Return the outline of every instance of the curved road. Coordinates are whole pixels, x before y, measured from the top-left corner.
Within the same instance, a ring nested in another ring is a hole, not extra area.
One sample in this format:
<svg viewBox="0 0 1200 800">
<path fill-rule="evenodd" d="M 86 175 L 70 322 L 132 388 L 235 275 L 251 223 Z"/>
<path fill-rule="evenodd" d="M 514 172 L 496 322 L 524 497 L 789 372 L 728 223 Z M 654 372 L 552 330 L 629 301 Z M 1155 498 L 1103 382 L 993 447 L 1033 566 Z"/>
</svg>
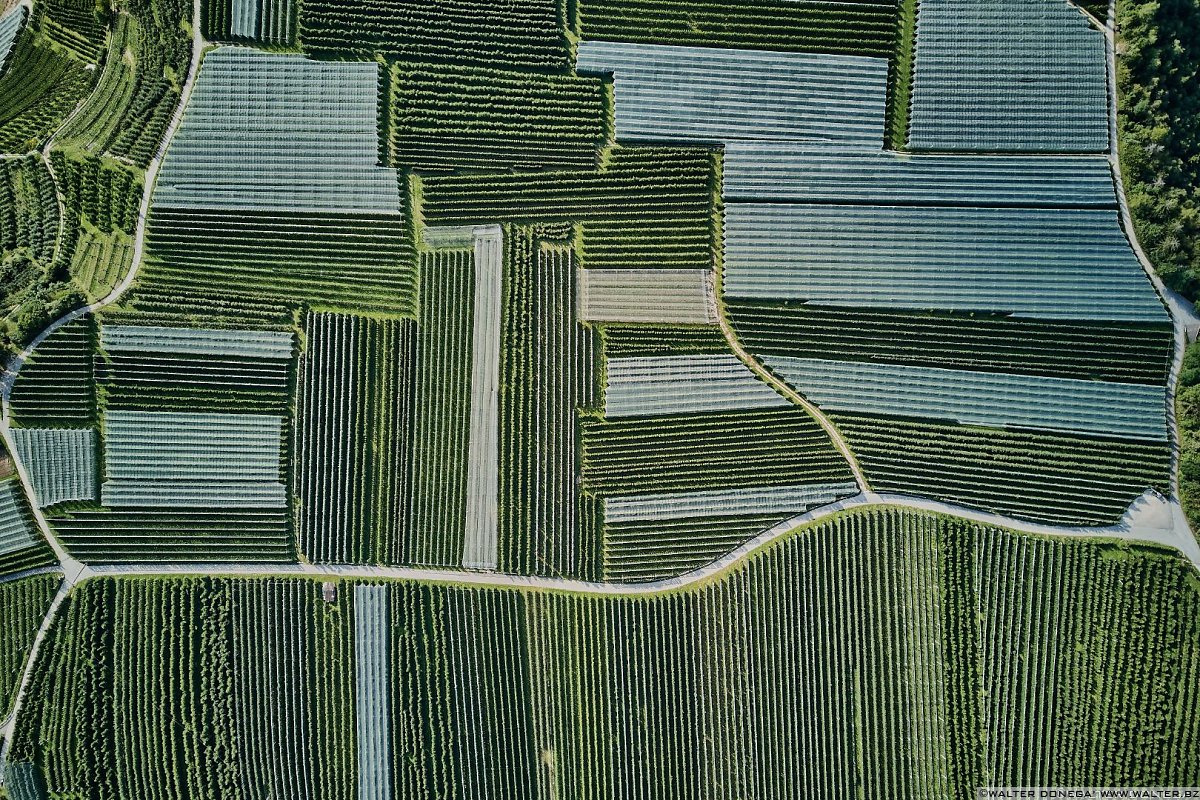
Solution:
<svg viewBox="0 0 1200 800">
<path fill-rule="evenodd" d="M 17 356 L 11 360 L 0 377 L 0 437 L 11 456 L 27 495 L 38 526 L 53 550 L 64 574 L 64 579 L 39 627 L 25 664 L 11 710 L 0 729 L 0 769 L 0 785 L 4 782 L 9 747 L 38 654 L 61 605 L 85 571 L 84 565 L 71 557 L 62 546 L 35 500 L 29 475 L 17 454 L 10 430 L 10 397 L 12 388 L 23 364 L 43 341 L 63 326 L 85 314 L 92 313 L 118 300 L 134 283 L 143 258 L 147 217 L 155 183 L 166 150 L 180 124 L 198 73 L 201 56 L 207 44 L 200 33 L 200 0 L 193 0 L 192 35 L 192 58 L 178 104 L 166 130 L 160 148 L 145 170 L 143 192 L 135 230 L 133 254 L 128 272 L 106 297 L 65 315 L 46 328 Z M 53 140 L 78 111 L 78 106 L 50 138 L 42 152 L 44 160 L 49 164 L 48 154 Z M 23 0 L 23 4 L 31 8 L 31 0 Z"/>
</svg>

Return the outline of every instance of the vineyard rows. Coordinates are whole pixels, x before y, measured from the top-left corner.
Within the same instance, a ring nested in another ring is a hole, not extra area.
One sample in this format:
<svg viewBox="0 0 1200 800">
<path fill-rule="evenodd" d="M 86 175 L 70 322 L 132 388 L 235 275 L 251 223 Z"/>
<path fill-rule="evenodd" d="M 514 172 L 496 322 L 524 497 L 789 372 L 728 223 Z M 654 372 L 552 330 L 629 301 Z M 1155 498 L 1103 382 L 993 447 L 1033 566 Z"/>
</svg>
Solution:
<svg viewBox="0 0 1200 800">
<path fill-rule="evenodd" d="M 799 408 L 612 420 L 585 417 L 582 421 L 582 479 L 585 488 L 600 495 L 636 494 L 808 483 L 825 484 L 852 480 L 849 469 L 817 423 Z"/>
<path fill-rule="evenodd" d="M 286 508 L 256 508 L 184 507 L 180 508 L 156 506 L 151 508 L 95 509 L 68 509 L 50 520 L 53 529 L 73 556 L 84 562 L 115 563 L 160 563 L 164 561 L 203 563 L 242 561 L 257 563 L 295 561 L 296 552 L 289 512 Z"/>
<path fill-rule="evenodd" d="M 296 465 L 293 490 L 298 502 L 297 534 L 301 551 L 313 562 L 398 563 L 403 559 L 409 471 L 409 432 L 415 340 L 412 322 L 310 312 L 305 319 L 306 352 L 302 356 L 297 390 Z"/>
<path fill-rule="evenodd" d="M 499 424 L 499 534 L 496 565 L 505 572 L 553 576 L 593 576 L 597 568 L 597 534 L 592 500 L 581 496 L 577 480 L 579 453 L 578 417 L 581 410 L 596 407 L 598 360 L 594 331 L 579 324 L 575 303 L 579 265 L 570 249 L 540 241 L 533 230 L 508 228 L 501 322 Z"/>
<path fill-rule="evenodd" d="M 568 43 L 561 22 L 558 0 L 522 0 L 518 3 L 489 0 L 441 0 L 435 5 L 412 3 L 407 0 L 304 0 L 299 9 L 299 38 L 304 50 L 317 55 L 371 60 L 377 53 L 392 59 L 420 62 L 555 71 L 566 69 L 569 61 Z"/>
<path fill-rule="evenodd" d="M 595 78 L 553 75 L 541 76 L 522 72 L 399 63 L 392 67 L 388 138 L 390 163 L 425 172 L 476 169 L 497 172 L 509 167 L 522 168 L 595 169 L 598 149 L 604 145 L 607 131 L 604 85 Z"/>
<path fill-rule="evenodd" d="M 91 426 L 95 421 L 96 413 L 92 352 L 95 336 L 95 326 L 93 317 L 84 316 L 63 326 L 42 342 L 21 370 L 19 379 L 14 384 L 10 400 L 12 419 L 15 424 L 28 427 Z"/>
<path fill-rule="evenodd" d="M 96 462 L 97 438 L 95 429 L 58 429 L 12 428 L 11 433 L 18 457 L 28 473 L 37 506 L 44 508 L 72 501 L 91 501 L 96 499 L 98 475 Z"/>
<path fill-rule="evenodd" d="M 60 576 L 55 574 L 44 574 L 0 584 L 0 714 L 7 715 L 11 709 L 18 682 L 39 626 L 59 586 Z"/>
<path fill-rule="evenodd" d="M 858 147 L 878 146 L 883 138 L 883 115 L 887 83 L 887 62 L 882 59 L 857 57 L 585 41 L 578 46 L 578 72 L 613 74 L 617 139 L 719 143 L 734 139 L 830 140 Z"/>
<path fill-rule="evenodd" d="M 896 0 L 852 0 L 843 3 L 824 0 L 732 0 L 723 3 L 712 0 L 579 0 L 582 39 L 714 47 L 736 47 L 769 50 L 851 54 L 888 58 L 892 55 L 896 25 Z"/>
<path fill-rule="evenodd" d="M 1044 781 L 1074 785 L 1100 774 L 1110 783 L 1140 785 L 1157 780 L 1167 770 L 1194 776 L 1200 768 L 1195 709 L 1200 706 L 1196 677 L 1200 672 L 1194 649 L 1197 615 L 1183 564 L 1176 559 L 1135 557 L 1096 558 L 1096 554 L 1061 541 L 1024 539 L 989 529 L 980 539 L 976 565 L 982 615 L 978 639 L 982 646 L 982 682 L 990 689 L 984 698 L 986 774 L 1004 785 L 1036 785 Z M 1080 590 L 1092 586 L 1105 588 L 1103 592 Z M 1128 733 L 1113 734 L 1118 726 Z"/>
<path fill-rule="evenodd" d="M 829 411 L 953 420 L 961 424 L 999 428 L 1010 427 L 1167 441 L 1164 413 L 1166 394 L 1165 387 L 1038 376 L 1007 375 L 1003 373 L 776 356 L 768 356 L 763 363 L 793 386 L 803 387 L 806 397 Z"/>
<path fill-rule="evenodd" d="M 997 370 L 1016 375 L 1040 375 L 1164 386 L 1173 354 L 1173 337 L 1170 325 L 1108 324 L 1102 327 L 1086 322 L 1040 320 L 951 312 L 917 314 L 857 308 L 824 308 L 810 305 L 784 306 L 777 303 L 730 301 L 726 307 L 740 340 L 756 355 L 841 359 L 860 362 L 877 361 L 966 370 Z"/>
<path fill-rule="evenodd" d="M 581 269 L 578 275 L 578 313 L 582 320 L 593 321 L 634 323 L 717 324 L 716 298 L 711 271 L 674 269 L 619 270 Z"/>
<path fill-rule="evenodd" d="M 104 354 L 96 362 L 97 378 L 106 408 L 145 410 L 286 414 L 291 402 L 291 336 L 290 332 L 170 328 L 103 324 L 99 341 Z"/>
<path fill-rule="evenodd" d="M 790 513 L 752 512 L 732 515 L 686 517 L 657 520 L 604 521 L 602 576 L 604 580 L 615 582 L 639 582 L 666 579 L 686 574 L 712 562 L 753 538 L 793 517 Z"/>
<path fill-rule="evenodd" d="M 1109 149 L 1107 77 L 1104 35 L 1070 4 L 1056 0 L 1034 0 L 1022 4 L 1020 15 L 1004 0 L 922 0 L 919 4 L 908 145 L 919 150 L 1070 152 L 1105 152 Z"/>
<path fill-rule="evenodd" d="M 609 359 L 665 356 L 669 355 L 714 354 L 728 352 L 729 344 L 719 327 L 714 325 L 618 324 L 607 323 L 600 328 L 604 355 Z"/>
<path fill-rule="evenodd" d="M 412 443 L 409 539 L 402 559 L 407 563 L 435 566 L 461 566 L 466 518 L 466 471 L 471 404 L 472 324 L 475 272 L 471 249 L 422 252 L 419 270 L 421 280 L 412 411 L 411 436 Z"/>
<path fill-rule="evenodd" d="M 217 296 L 200 294 L 195 288 L 167 292 L 140 285 L 121 297 L 117 303 L 105 307 L 103 314 L 105 322 L 111 325 L 149 326 L 175 328 L 185 323 L 190 327 L 217 330 L 258 331 L 287 329 L 295 326 L 295 307 L 282 302 L 253 296 L 231 289 Z"/>
<path fill-rule="evenodd" d="M 732 353 L 722 354 L 607 359 L 604 414 L 608 418 L 735 411 L 763 408 L 789 407 L 793 404 L 760 379 Z"/>
<path fill-rule="evenodd" d="M 501 223 L 533 223 L 580 222 L 581 258 L 591 269 L 711 269 L 718 240 L 713 215 L 713 188 L 717 180 L 714 155 L 702 149 L 648 148 L 618 148 L 611 152 L 603 172 L 576 171 L 484 176 L 431 176 L 423 181 L 423 216 L 430 225 L 481 225 Z"/>
<path fill-rule="evenodd" d="M 1170 451 L 1163 443 L 963 427 L 917 420 L 833 414 L 832 419 L 854 450 L 877 491 L 910 494 L 983 509 L 1003 515 L 1061 525 L 1112 525 L 1148 487 L 1167 495 L 1170 485 Z"/>
<path fill-rule="evenodd" d="M 15 764 L 36 763 L 52 796 L 94 789 L 135 797 L 353 797 L 361 781 L 390 780 L 394 796 L 506 797 L 960 797 L 986 784 L 1185 784 L 1200 766 L 1195 678 L 1200 665 L 1199 595 L 1185 565 L 1163 552 L 1083 541 L 1041 540 L 933 515 L 878 509 L 835 517 L 780 542 L 720 579 L 680 592 L 634 598 L 400 583 L 370 588 L 341 584 L 332 603 L 321 599 L 321 584 L 307 580 L 99 579 L 80 586 L 43 650 L 12 752 Z M 357 764 L 381 734 L 393 742 L 382 773 L 362 774 Z M 387 687 L 389 702 L 371 705 L 364 720 L 355 697 L 370 687 Z M 377 603 L 387 597 L 387 632 L 363 642 L 356 629 L 381 634 Z M 376 681 L 381 654 L 387 653 L 386 680 Z M 389 725 L 372 728 L 383 708 Z"/>
<path fill-rule="evenodd" d="M 227 284 L 250 296 L 272 301 L 325 303 L 370 312 L 410 314 L 415 298 L 414 252 L 403 215 L 339 215 L 245 211 L 177 211 L 159 207 L 153 212 L 147 235 L 147 256 L 143 277 L 156 291 L 184 294 L 197 293 L 205 299 Z"/>
</svg>

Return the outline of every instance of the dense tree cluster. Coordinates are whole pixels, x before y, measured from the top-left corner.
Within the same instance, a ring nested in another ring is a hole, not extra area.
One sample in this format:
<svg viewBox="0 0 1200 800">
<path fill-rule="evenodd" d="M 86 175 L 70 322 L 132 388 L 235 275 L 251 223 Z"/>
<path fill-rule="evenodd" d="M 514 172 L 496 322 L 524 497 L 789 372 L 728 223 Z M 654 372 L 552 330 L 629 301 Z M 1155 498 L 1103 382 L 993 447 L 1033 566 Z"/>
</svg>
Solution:
<svg viewBox="0 0 1200 800">
<path fill-rule="evenodd" d="M 1124 178 L 1139 239 L 1165 282 L 1192 301 L 1200 299 L 1200 94 L 1197 72 L 1200 68 L 1200 0 L 1123 0 L 1118 9 L 1118 27 L 1124 51 L 1117 65 L 1121 107 L 1119 135 Z"/>
</svg>

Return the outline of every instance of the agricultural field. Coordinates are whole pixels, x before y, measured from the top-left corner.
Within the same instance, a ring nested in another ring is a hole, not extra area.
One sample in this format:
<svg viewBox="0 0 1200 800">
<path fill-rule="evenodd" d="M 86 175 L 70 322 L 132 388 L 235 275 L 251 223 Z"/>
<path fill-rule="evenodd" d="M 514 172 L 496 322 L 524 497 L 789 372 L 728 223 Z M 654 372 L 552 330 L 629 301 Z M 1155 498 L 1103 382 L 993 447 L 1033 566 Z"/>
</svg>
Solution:
<svg viewBox="0 0 1200 800">
<path fill-rule="evenodd" d="M 183 578 L 100 578 L 77 589 L 57 623 L 63 632 L 44 653 L 12 759 L 39 764 L 50 796 L 102 786 L 122 797 L 252 797 L 271 790 L 296 797 L 351 797 L 364 790 L 402 797 L 693 797 L 959 797 L 982 781 L 1063 784 L 1086 781 L 1146 785 L 1187 781 L 1196 774 L 1200 719 L 1194 677 L 1200 665 L 1200 589 L 1186 566 L 1162 551 L 1036 538 L 911 511 L 883 509 L 838 517 L 804 529 L 705 586 L 635 597 L 606 597 L 404 582 L 338 582 L 336 601 L 323 600 L 321 583 L 305 579 Z"/>
<path fill-rule="evenodd" d="M 1200 321 L 1168 286 L 1190 291 L 1190 143 L 1199 117 L 1182 74 L 1193 57 L 1166 1 L 970 0 L 31 0 L 0 11 L 0 799 L 403 798 L 971 798 L 980 786 L 1200 786 L 1200 394 L 1200 350 L 1183 351 Z"/>
</svg>

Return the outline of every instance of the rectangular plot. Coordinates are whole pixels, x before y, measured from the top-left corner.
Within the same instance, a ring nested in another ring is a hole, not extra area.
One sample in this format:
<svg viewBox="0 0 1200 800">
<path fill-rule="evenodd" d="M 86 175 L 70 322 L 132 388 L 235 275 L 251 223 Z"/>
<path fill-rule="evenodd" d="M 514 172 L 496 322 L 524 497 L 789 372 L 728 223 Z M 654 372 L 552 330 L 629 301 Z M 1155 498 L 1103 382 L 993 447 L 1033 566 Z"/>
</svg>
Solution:
<svg viewBox="0 0 1200 800">
<path fill-rule="evenodd" d="M 426 172 L 473 168 L 494 172 L 510 168 L 525 169 L 559 167 L 594 168 L 606 134 L 604 86 L 598 79 L 478 68 L 467 69 L 445 66 L 398 64 L 392 70 L 389 135 L 390 163 Z"/>
<path fill-rule="evenodd" d="M 276 416 L 235 414 L 207 414 L 176 412 L 145 412 L 109 410 L 106 415 L 104 502 L 125 505 L 207 506 L 224 504 L 275 507 L 287 505 L 286 494 L 280 483 L 282 419 Z"/>
<path fill-rule="evenodd" d="M 579 44 L 578 71 L 590 73 L 611 73 L 614 77 L 616 132 L 618 139 L 723 142 L 736 139 L 803 139 L 877 148 L 883 145 L 884 113 L 888 65 L 882 58 L 589 41 Z"/>
<path fill-rule="evenodd" d="M 889 0 L 680 0 L 579 0 L 579 16 L 583 38 L 667 44 L 683 44 L 710 47 L 739 47 L 766 50 L 841 53 L 889 57 L 894 46 L 896 3 Z"/>
<path fill-rule="evenodd" d="M 101 329 L 100 341 L 102 349 L 110 353 L 125 351 L 169 353 L 203 356 L 251 357 L 272 360 L 291 359 L 293 336 L 289 331 L 246 330 L 223 330 L 133 325 L 103 325 Z"/>
<path fill-rule="evenodd" d="M 704 411 L 733 411 L 757 408 L 788 407 L 791 403 L 759 378 L 732 353 L 723 354 L 652 357 L 608 360 L 606 369 L 605 414 L 609 418 L 618 417 L 692 413 Z"/>
<path fill-rule="evenodd" d="M 378 113 L 379 65 L 371 63 L 318 62 L 296 54 L 268 53 L 247 48 L 223 47 L 206 55 L 180 128 L 171 143 L 155 188 L 154 207 L 225 209 L 291 210 L 332 213 L 399 213 L 400 195 L 396 170 L 379 167 Z M 253 0 L 242 5 L 257 9 Z"/>
<path fill-rule="evenodd" d="M 103 487 L 103 505 L 116 508 L 201 508 L 205 507 L 229 509 L 279 508 L 287 506 L 287 494 L 284 486 L 278 482 L 256 481 L 241 481 L 232 483 L 208 482 L 187 486 L 177 482 L 144 480 L 108 480 Z"/>
<path fill-rule="evenodd" d="M 768 366 L 824 410 L 952 420 L 964 424 L 1037 429 L 1166 440 L 1166 392 L 1163 386 L 1155 386 L 898 365 L 773 356 L 764 359 Z"/>
<path fill-rule="evenodd" d="M 1116 208 L 1117 202 L 1110 165 L 1104 156 L 925 155 L 820 146 L 802 143 L 738 141 L 725 146 L 723 192 L 726 201 L 778 201 L 816 203 L 870 203 L 1023 207 Z"/>
<path fill-rule="evenodd" d="M 156 206 L 147 229 L 147 258 L 143 274 L 155 290 L 174 293 L 223 294 L 231 287 L 273 301 L 299 301 L 319 305 L 335 305 L 388 314 L 410 313 L 414 302 L 413 240 L 403 214 L 356 215 L 240 210 L 231 215 L 227 210 Z"/>
<path fill-rule="evenodd" d="M 1166 381 L 1175 348 L 1170 324 L 1110 323 L 1100 326 L 1086 322 L 1033 320 L 1004 316 L 938 312 L 893 312 L 877 309 L 823 307 L 810 304 L 784 306 L 769 302 L 744 303 L 733 301 L 725 305 L 741 343 L 758 356 L 772 355 L 913 364 L 923 366 L 1152 384 Z"/>
<path fill-rule="evenodd" d="M 504 241 L 499 227 L 488 230 L 477 230 L 475 234 L 475 290 L 472 347 L 471 408 L 467 481 L 466 528 L 463 555 L 463 566 L 493 570 L 497 564 L 498 435 L 502 281 L 504 258 Z"/>
<path fill-rule="evenodd" d="M 1115 211 L 1084 209 L 1069 210 L 760 204 L 738 203 L 726 206 L 726 293 L 735 298 L 801 300 L 823 305 L 903 309 L 936 309 L 1004 312 L 1039 318 L 1165 322 L 1167 312 L 1121 231 Z"/>
<path fill-rule="evenodd" d="M 298 535 L 305 554 L 314 562 L 393 563 L 403 559 L 399 552 L 405 538 L 406 488 L 408 478 L 411 383 L 414 345 L 413 322 L 405 320 L 379 320 L 350 315 L 309 312 L 305 322 L 306 351 L 302 359 L 297 394 L 295 490 L 299 500 Z"/>
<path fill-rule="evenodd" d="M 582 477 L 584 489 L 603 496 L 819 483 L 836 483 L 852 480 L 848 466 L 815 421 L 800 408 L 613 420 L 582 419 Z"/>
<path fill-rule="evenodd" d="M 249 480 L 278 480 L 282 419 L 276 416 L 228 414 L 196 414 L 181 412 L 142 412 L 109 410 L 106 415 L 106 474 L 109 478 L 162 479 L 202 481 L 233 477 Z"/>
<path fill-rule="evenodd" d="M 987 151 L 1105 152 L 1109 148 L 1107 75 L 1104 36 L 1079 10 L 1063 0 L 922 0 L 918 12 L 909 143 L 915 149 Z"/>
<path fill-rule="evenodd" d="M 109 563 L 128 563 L 173 561 L 195 563 L 231 562 L 295 562 L 296 555 L 287 508 L 253 509 L 155 508 L 71 511 L 53 519 L 52 525 L 71 553 L 82 560 Z"/>
<path fill-rule="evenodd" d="M 580 269 L 578 273 L 578 312 L 581 319 L 592 321 L 644 323 L 712 324 L 717 322 L 716 301 L 711 272 L 706 270 L 608 270 Z"/>
<path fill-rule="evenodd" d="M 96 467 L 96 431 L 92 429 L 38 429 L 12 428 L 11 432 L 19 459 L 29 474 L 38 507 L 44 508 L 64 502 L 73 501 L 92 500 L 96 498 L 98 475 Z"/>
<path fill-rule="evenodd" d="M 391 686 L 389 636 L 390 622 L 387 585 L 356 585 L 354 590 L 356 695 L 358 759 L 358 800 L 392 800 L 391 747 Z"/>
</svg>

